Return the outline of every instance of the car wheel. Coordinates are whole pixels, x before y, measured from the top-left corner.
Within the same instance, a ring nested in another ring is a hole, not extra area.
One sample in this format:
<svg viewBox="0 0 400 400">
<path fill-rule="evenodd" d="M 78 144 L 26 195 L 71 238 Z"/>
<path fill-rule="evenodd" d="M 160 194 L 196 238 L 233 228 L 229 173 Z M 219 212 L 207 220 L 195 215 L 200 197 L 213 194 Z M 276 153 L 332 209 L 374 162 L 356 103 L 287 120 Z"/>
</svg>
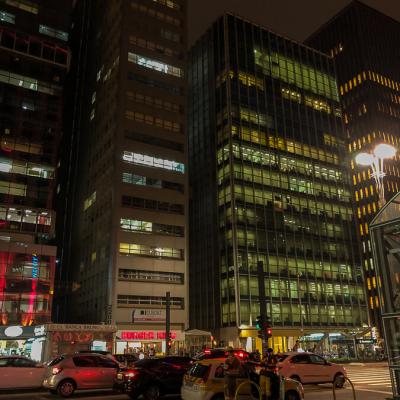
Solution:
<svg viewBox="0 0 400 400">
<path fill-rule="evenodd" d="M 160 391 L 159 387 L 155 385 L 150 385 L 146 390 L 144 394 L 144 398 L 147 400 L 158 400 L 160 396 Z"/>
<path fill-rule="evenodd" d="M 293 380 L 294 380 L 300 383 L 301 383 L 301 380 L 299 376 L 295 375 L 294 375 L 289 378 Z"/>
<path fill-rule="evenodd" d="M 61 381 L 57 388 L 57 393 L 61 396 L 65 398 L 70 397 L 72 396 L 75 390 L 75 382 L 72 380 L 68 379 Z"/>
<path fill-rule="evenodd" d="M 297 392 L 291 390 L 291 391 L 286 392 L 285 395 L 285 400 L 300 400 L 300 398 Z"/>
<path fill-rule="evenodd" d="M 343 388 L 345 383 L 345 378 L 343 374 L 338 373 L 338 374 L 335 375 L 333 383 L 334 384 L 336 388 Z"/>
</svg>

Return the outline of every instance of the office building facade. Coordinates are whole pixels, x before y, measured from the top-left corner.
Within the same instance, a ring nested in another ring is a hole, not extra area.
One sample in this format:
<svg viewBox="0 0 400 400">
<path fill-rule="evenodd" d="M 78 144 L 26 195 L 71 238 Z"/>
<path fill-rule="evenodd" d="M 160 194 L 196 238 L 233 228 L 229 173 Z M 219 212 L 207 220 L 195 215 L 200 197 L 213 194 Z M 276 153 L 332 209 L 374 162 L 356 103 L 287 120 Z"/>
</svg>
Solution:
<svg viewBox="0 0 400 400">
<path fill-rule="evenodd" d="M 378 143 L 386 143 L 398 148 L 400 137 L 400 50 L 397 43 L 400 38 L 400 23 L 358 1 L 354 1 L 345 8 L 324 25 L 307 40 L 307 44 L 332 56 L 335 62 L 344 122 L 346 129 L 346 145 L 351 167 L 352 196 L 355 206 L 363 257 L 362 261 L 368 297 L 368 303 L 372 326 L 380 327 L 380 309 L 376 276 L 369 232 L 369 225 L 381 206 L 371 168 L 357 165 L 354 160 L 358 152 L 371 152 Z M 384 165 L 385 176 L 384 181 L 385 197 L 387 201 L 400 190 L 399 154 L 391 160 L 385 160 Z"/>
<path fill-rule="evenodd" d="M 62 133 L 62 87 L 70 62 L 70 52 L 68 47 L 69 1 L 49 1 L 5 0 L 0 2 L 0 141 L 0 325 L 11 325 L 26 326 L 50 322 L 56 263 L 56 248 L 54 240 L 55 209 L 53 199 L 56 188 L 56 175 L 58 156 L 58 146 Z"/>
<path fill-rule="evenodd" d="M 254 347 L 257 331 L 254 325 L 259 313 L 259 299 L 265 295 L 268 315 L 272 321 L 274 349 L 286 350 L 292 347 L 295 339 L 308 333 L 321 333 L 355 331 L 367 324 L 367 313 L 347 167 L 343 159 L 345 138 L 343 129 L 333 61 L 324 54 L 280 36 L 242 19 L 226 14 L 215 22 L 190 50 L 188 69 L 188 122 L 191 195 L 190 202 L 190 325 L 197 328 L 214 330 L 217 338 L 226 344 Z M 259 291 L 258 265 L 262 265 L 265 294 Z"/>
<path fill-rule="evenodd" d="M 73 230 L 69 266 L 71 272 L 71 303 L 68 320 L 92 323 L 112 323 L 117 325 L 117 352 L 133 351 L 134 347 L 155 347 L 157 352 L 165 349 L 166 292 L 170 292 L 171 304 L 171 329 L 173 342 L 178 342 L 182 339 L 188 316 L 186 247 L 187 233 L 187 176 L 185 110 L 185 94 L 186 2 L 178 0 L 133 1 L 89 1 L 77 3 L 78 11 L 86 33 L 83 47 L 86 52 L 82 82 L 82 105 L 77 124 L 78 171 L 75 176 Z"/>
</svg>

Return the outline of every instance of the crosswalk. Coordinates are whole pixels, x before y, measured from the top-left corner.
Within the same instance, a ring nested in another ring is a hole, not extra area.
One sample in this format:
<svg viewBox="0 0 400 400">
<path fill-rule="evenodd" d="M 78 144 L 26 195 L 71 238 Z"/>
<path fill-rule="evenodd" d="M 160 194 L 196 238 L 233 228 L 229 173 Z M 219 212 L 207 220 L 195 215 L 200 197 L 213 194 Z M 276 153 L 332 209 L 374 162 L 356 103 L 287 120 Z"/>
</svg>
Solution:
<svg viewBox="0 0 400 400">
<path fill-rule="evenodd" d="M 361 385 L 365 385 L 373 387 L 383 387 L 388 388 L 392 386 L 389 372 L 388 368 L 371 368 L 360 366 L 355 367 L 351 366 L 347 367 L 346 366 L 348 377 L 356 387 Z"/>
</svg>

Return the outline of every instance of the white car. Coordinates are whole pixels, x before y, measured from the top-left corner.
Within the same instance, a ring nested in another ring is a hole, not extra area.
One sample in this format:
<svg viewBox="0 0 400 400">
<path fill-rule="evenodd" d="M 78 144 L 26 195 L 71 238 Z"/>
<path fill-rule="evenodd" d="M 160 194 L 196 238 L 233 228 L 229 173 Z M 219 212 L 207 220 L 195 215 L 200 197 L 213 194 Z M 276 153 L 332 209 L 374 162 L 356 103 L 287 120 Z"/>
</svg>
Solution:
<svg viewBox="0 0 400 400">
<path fill-rule="evenodd" d="M 43 365 L 37 362 L 22 356 L 2 356 L 0 359 L 0 389 L 9 389 L 32 388 L 40 388 L 44 379 L 45 369 Z"/>
</svg>

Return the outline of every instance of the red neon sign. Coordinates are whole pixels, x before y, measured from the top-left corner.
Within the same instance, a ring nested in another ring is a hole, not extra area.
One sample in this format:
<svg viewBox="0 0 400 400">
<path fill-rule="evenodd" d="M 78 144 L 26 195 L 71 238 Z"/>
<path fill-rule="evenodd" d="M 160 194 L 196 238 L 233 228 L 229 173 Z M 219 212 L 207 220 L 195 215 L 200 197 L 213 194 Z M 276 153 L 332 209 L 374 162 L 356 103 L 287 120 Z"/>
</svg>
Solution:
<svg viewBox="0 0 400 400">
<path fill-rule="evenodd" d="M 121 339 L 130 340 L 147 340 L 162 339 L 166 339 L 166 332 L 143 331 L 142 331 L 123 331 L 121 334 Z M 176 335 L 175 331 L 170 333 L 170 338 L 172 339 L 176 339 Z"/>
</svg>

